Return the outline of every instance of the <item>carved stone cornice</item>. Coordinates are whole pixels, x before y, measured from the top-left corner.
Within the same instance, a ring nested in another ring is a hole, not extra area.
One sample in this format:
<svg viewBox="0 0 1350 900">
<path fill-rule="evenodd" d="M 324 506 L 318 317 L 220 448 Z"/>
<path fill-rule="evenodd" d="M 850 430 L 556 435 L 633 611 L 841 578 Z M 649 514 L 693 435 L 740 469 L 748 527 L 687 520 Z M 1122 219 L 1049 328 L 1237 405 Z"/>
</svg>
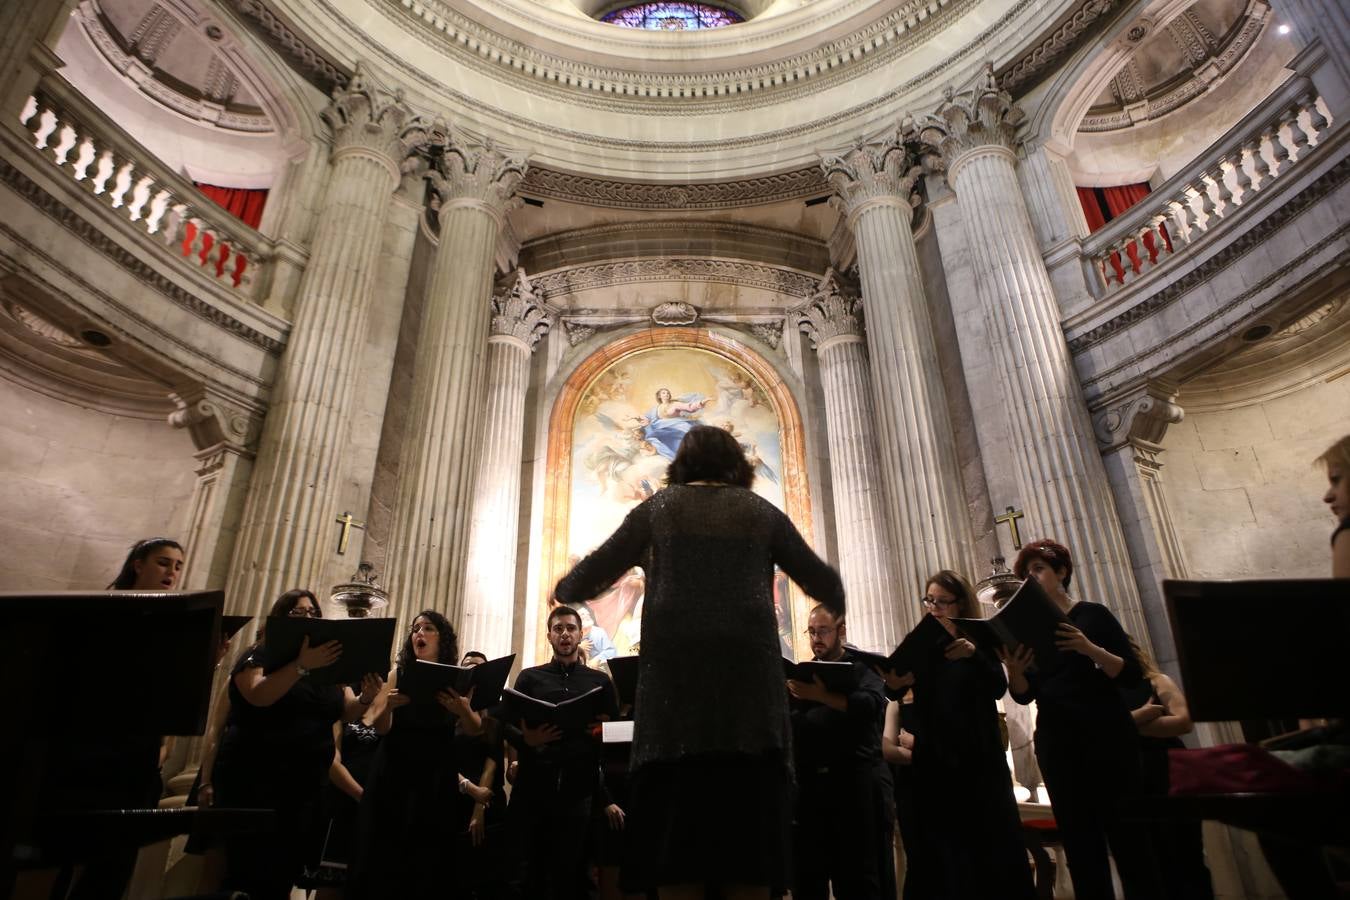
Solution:
<svg viewBox="0 0 1350 900">
<path fill-rule="evenodd" d="M 825 273 L 807 304 L 799 311 L 797 322 L 801 331 L 809 336 L 814 350 L 820 351 L 844 338 L 861 341 L 864 333 L 862 298 L 846 292 L 834 270 L 829 268 Z"/>
<path fill-rule="evenodd" d="M 724 283 L 748 286 L 804 298 L 810 296 L 817 284 L 817 277 L 793 270 L 743 261 L 700 258 L 652 258 L 601 263 L 559 270 L 531 277 L 536 294 L 550 302 L 560 296 L 618 284 L 642 282 L 682 281 Z"/>
<path fill-rule="evenodd" d="M 835 190 L 847 217 L 852 220 L 864 210 L 874 205 L 888 203 L 912 209 L 920 201 L 913 189 L 923 170 L 916 155 L 906 143 L 898 127 L 876 138 L 864 141 L 849 149 L 836 153 L 822 155 L 821 168 L 827 181 Z"/>
<path fill-rule="evenodd" d="M 507 211 L 519 202 L 515 193 L 528 168 L 527 155 L 507 155 L 497 150 L 492 141 L 474 142 L 450 133 L 441 149 L 437 164 L 427 172 L 427 180 L 440 202 L 440 212 L 459 206 L 472 206 L 488 212 L 502 225 Z"/>
<path fill-rule="evenodd" d="M 404 102 L 402 88 L 392 92 L 382 88 L 365 69 L 363 63 L 359 63 L 346 88 L 334 88 L 329 105 L 319 114 L 334 132 L 332 158 L 336 160 L 349 153 L 362 153 L 376 157 L 387 164 L 396 180 L 400 177 L 400 166 L 408 153 L 410 144 L 422 140 L 427 126 L 420 120 L 415 120 L 411 108 Z M 410 135 L 406 128 L 412 126 Z"/>
<path fill-rule="evenodd" d="M 597 178 L 532 166 L 519 188 L 520 195 L 538 198 L 559 200 L 590 206 L 626 209 L 720 209 L 744 207 L 817 197 L 831 190 L 818 168 L 807 168 L 779 174 L 733 181 L 668 185 L 638 183 Z"/>
<path fill-rule="evenodd" d="M 265 0 L 227 0 L 228 5 L 300 74 L 326 94 L 346 86 L 351 76 L 346 70 L 317 49 L 303 33 L 275 14 Z"/>
<path fill-rule="evenodd" d="M 1025 118 L 1024 112 L 1014 104 L 1011 94 L 1000 88 L 991 65 L 987 67 L 975 86 L 959 93 L 948 90 L 944 100 L 935 113 L 915 120 L 914 127 L 920 139 L 938 149 L 951 181 L 964 156 L 971 152 L 988 147 L 999 147 L 1012 151 L 1017 147 L 1017 128 Z"/>
<path fill-rule="evenodd" d="M 504 337 L 518 341 L 531 351 L 543 335 L 547 333 L 554 323 L 553 317 L 546 308 L 536 297 L 526 273 L 521 269 L 516 269 L 513 275 L 491 298 L 492 314 L 490 333 L 493 337 Z"/>
<path fill-rule="evenodd" d="M 1142 441 L 1145 447 L 1160 445 L 1168 426 L 1180 422 L 1184 414 L 1182 408 L 1176 404 L 1178 386 L 1162 381 L 1150 381 L 1130 392 L 1111 401 L 1093 415 L 1094 430 L 1101 452 L 1108 452 L 1119 448 L 1127 443 Z"/>
<path fill-rule="evenodd" d="M 220 448 L 251 456 L 261 433 L 263 410 L 250 408 L 224 397 L 210 386 L 196 384 L 180 388 L 169 396 L 178 408 L 167 417 L 171 426 L 188 430 L 198 451 L 207 451 Z"/>
<path fill-rule="evenodd" d="M 997 72 L 999 82 L 1011 95 L 1022 96 L 1060 66 L 1062 62 L 1105 27 L 1115 13 L 1127 5 L 1127 0 L 1085 0 L 1059 20 L 1037 44 Z"/>
</svg>

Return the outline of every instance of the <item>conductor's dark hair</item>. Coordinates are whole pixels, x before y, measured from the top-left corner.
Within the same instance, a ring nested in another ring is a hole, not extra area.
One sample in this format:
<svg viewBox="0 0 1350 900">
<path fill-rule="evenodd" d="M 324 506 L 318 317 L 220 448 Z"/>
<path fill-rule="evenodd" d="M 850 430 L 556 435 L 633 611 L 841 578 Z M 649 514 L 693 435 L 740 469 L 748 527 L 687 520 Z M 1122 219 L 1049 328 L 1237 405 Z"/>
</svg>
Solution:
<svg viewBox="0 0 1350 900">
<path fill-rule="evenodd" d="M 928 578 L 925 584 L 925 594 L 928 587 L 935 584 L 958 599 L 957 618 L 982 618 L 980 607 L 974 590 L 967 579 L 953 570 L 941 570 Z"/>
<path fill-rule="evenodd" d="M 1035 559 L 1040 559 L 1055 570 L 1064 572 L 1061 581 L 1065 591 L 1070 587 L 1073 571 L 1073 563 L 1071 555 L 1067 547 L 1052 540 L 1046 539 L 1033 542 L 1024 546 L 1020 551 L 1013 566 L 1013 573 L 1020 579 L 1026 579 L 1028 566 Z"/>
<path fill-rule="evenodd" d="M 458 651 L 458 640 L 456 632 L 447 618 L 435 610 L 425 609 L 412 618 L 414 624 L 419 617 L 428 620 L 437 630 L 439 634 L 438 656 L 436 661 L 443 664 L 456 665 L 460 659 Z M 404 668 L 411 665 L 416 658 L 412 642 L 411 626 L 397 657 L 397 667 Z"/>
<path fill-rule="evenodd" d="M 155 537 L 142 540 L 132 546 L 116 578 L 108 586 L 107 590 L 125 590 L 134 588 L 137 578 L 135 563 L 146 559 L 155 551 L 165 547 L 171 547 L 183 552 L 183 548 L 177 541 L 163 537 Z"/>
<path fill-rule="evenodd" d="M 751 488 L 755 475 L 739 443 L 731 433 L 722 428 L 699 425 L 692 428 L 684 437 L 673 461 L 667 469 L 666 480 L 668 484 L 686 484 L 703 481 L 718 482 L 742 488 Z"/>
<path fill-rule="evenodd" d="M 584 624 L 579 612 L 573 606 L 561 605 L 552 609 L 549 613 L 546 620 L 546 630 L 550 631 L 555 620 L 562 617 L 570 616 L 576 619 L 578 629 L 584 628 Z"/>
<path fill-rule="evenodd" d="M 292 589 L 280 595 L 269 610 L 268 617 L 287 617 L 303 598 L 308 598 L 316 610 L 316 617 L 322 618 L 322 606 L 311 591 L 304 589 Z"/>
</svg>

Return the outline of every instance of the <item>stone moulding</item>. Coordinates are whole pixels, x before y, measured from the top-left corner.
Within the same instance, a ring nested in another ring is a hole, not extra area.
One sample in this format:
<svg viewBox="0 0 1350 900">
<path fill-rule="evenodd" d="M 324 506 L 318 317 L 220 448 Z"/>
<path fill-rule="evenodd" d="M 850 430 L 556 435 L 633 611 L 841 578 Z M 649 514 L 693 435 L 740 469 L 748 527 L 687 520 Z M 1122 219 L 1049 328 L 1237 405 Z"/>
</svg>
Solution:
<svg viewBox="0 0 1350 900">
<path fill-rule="evenodd" d="M 700 258 L 658 258 L 609 262 L 566 269 L 531 276 L 531 282 L 538 296 L 547 301 L 568 294 L 626 283 L 670 281 L 709 282 L 741 285 L 768 290 L 791 296 L 808 297 L 816 287 L 818 276 L 787 269 L 747 262 Z"/>
<path fill-rule="evenodd" d="M 1080 47 L 1109 22 L 1112 15 L 1126 6 L 1126 0 L 1086 0 L 1064 17 L 1032 48 L 998 71 L 998 84 L 1015 97 L 1022 96 L 1059 66 L 1061 62 Z"/>
<path fill-rule="evenodd" d="M 817 167 L 805 168 L 784 173 L 736 181 L 673 185 L 646 184 L 604 179 L 541 168 L 531 167 L 518 192 L 526 196 L 572 202 L 589 206 L 629 209 L 719 209 L 759 205 L 810 198 L 830 193 L 830 188 Z"/>
<path fill-rule="evenodd" d="M 0 159 L 0 180 L 42 212 L 56 221 L 82 241 L 84 245 L 109 259 L 134 276 L 139 282 L 163 295 L 172 302 L 231 334 L 272 354 L 280 354 L 285 343 L 260 332 L 178 285 L 144 262 L 136 255 L 108 237 L 97 227 L 84 219 L 5 160 Z"/>
<path fill-rule="evenodd" d="M 345 88 L 351 74 L 314 47 L 288 23 L 276 15 L 264 0 L 227 0 L 229 6 L 298 72 L 327 95 L 337 88 Z"/>
<path fill-rule="evenodd" d="M 1070 339 L 1068 345 L 1071 353 L 1078 354 L 1110 338 L 1134 324 L 1162 310 L 1196 287 L 1204 283 L 1254 249 L 1316 202 L 1329 194 L 1350 179 L 1350 158 L 1344 158 L 1297 194 L 1206 260 L 1157 291 L 1110 319 Z M 1321 247 L 1344 232 L 1344 226 L 1316 246 Z M 1101 380 L 1112 373 L 1114 369 L 1094 377 L 1093 382 Z"/>
</svg>

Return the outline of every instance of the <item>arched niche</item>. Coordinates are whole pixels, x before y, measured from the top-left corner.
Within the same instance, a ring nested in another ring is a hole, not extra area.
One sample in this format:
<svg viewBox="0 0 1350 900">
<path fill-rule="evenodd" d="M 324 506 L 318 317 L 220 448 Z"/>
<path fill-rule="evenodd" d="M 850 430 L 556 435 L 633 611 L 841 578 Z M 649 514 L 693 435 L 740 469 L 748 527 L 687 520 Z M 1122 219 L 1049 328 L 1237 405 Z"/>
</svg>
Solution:
<svg viewBox="0 0 1350 900">
<path fill-rule="evenodd" d="M 641 430 L 635 421 L 619 422 L 611 414 L 625 410 L 640 415 L 651 411 L 655 404 L 656 367 L 667 365 L 672 398 L 715 392 L 713 403 L 698 412 L 705 424 L 722 425 L 728 418 L 743 444 L 751 444 L 776 481 L 760 470 L 756 489 L 785 511 L 808 542 L 815 545 L 806 438 L 799 402 L 783 373 L 739 338 L 719 330 L 693 327 L 660 327 L 628 333 L 594 350 L 563 376 L 552 403 L 548 423 L 539 584 L 540 596 L 532 623 L 526 623 L 525 634 L 533 634 L 538 659 L 548 659 L 544 623 L 553 585 L 569 569 L 572 558 L 590 551 L 608 536 L 627 510 L 658 489 L 667 459 L 658 448 L 625 447 L 619 434 L 608 448 L 590 438 L 605 427 L 596 418 L 597 413 L 617 425 Z M 613 637 L 622 655 L 631 644 L 639 586 L 626 578 L 596 608 L 601 625 L 619 624 Z M 799 633 L 809 610 L 807 598 L 780 574 L 780 632 L 786 653 L 808 652 Z M 777 422 L 777 446 L 765 446 L 762 409 L 752 415 L 725 401 L 739 391 L 768 406 Z M 612 477 L 626 477 L 625 483 L 602 485 L 603 473 L 588 486 L 577 483 L 589 473 L 631 450 L 635 461 Z M 702 369 L 746 376 L 749 384 L 730 378 L 719 390 L 711 373 L 701 384 L 685 385 L 680 380 Z M 602 502 L 584 502 L 589 493 L 602 495 Z"/>
</svg>

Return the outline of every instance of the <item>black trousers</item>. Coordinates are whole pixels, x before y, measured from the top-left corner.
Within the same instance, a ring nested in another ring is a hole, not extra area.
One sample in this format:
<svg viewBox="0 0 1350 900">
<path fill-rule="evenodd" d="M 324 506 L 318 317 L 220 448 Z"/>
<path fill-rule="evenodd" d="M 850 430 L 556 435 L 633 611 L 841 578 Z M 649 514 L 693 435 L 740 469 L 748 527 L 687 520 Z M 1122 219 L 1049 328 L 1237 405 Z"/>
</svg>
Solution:
<svg viewBox="0 0 1350 900">
<path fill-rule="evenodd" d="M 587 848 L 592 802 L 592 794 L 577 795 L 563 794 L 531 785 L 523 791 L 517 787 L 508 806 L 507 821 L 513 851 L 516 855 L 512 884 L 514 893 L 522 900 L 586 900 L 592 889 Z"/>
<path fill-rule="evenodd" d="M 867 762 L 820 771 L 798 771 L 799 792 L 794 825 L 795 863 L 795 882 L 792 892 L 793 900 L 827 900 L 832 889 L 835 900 L 879 900 L 881 893 L 879 848 L 881 824 L 877 808 L 878 783 L 874 764 Z"/>
<path fill-rule="evenodd" d="M 1038 729 L 1035 740 L 1037 758 L 1051 798 L 1077 900 L 1115 900 L 1110 871 L 1110 857 L 1114 857 L 1126 900 L 1155 900 L 1166 896 L 1147 829 L 1143 824 L 1123 822 L 1115 812 L 1121 799 L 1139 791 L 1139 763 L 1136 745 L 1127 736 L 1119 741 L 1096 735 L 1044 733 Z"/>
</svg>

